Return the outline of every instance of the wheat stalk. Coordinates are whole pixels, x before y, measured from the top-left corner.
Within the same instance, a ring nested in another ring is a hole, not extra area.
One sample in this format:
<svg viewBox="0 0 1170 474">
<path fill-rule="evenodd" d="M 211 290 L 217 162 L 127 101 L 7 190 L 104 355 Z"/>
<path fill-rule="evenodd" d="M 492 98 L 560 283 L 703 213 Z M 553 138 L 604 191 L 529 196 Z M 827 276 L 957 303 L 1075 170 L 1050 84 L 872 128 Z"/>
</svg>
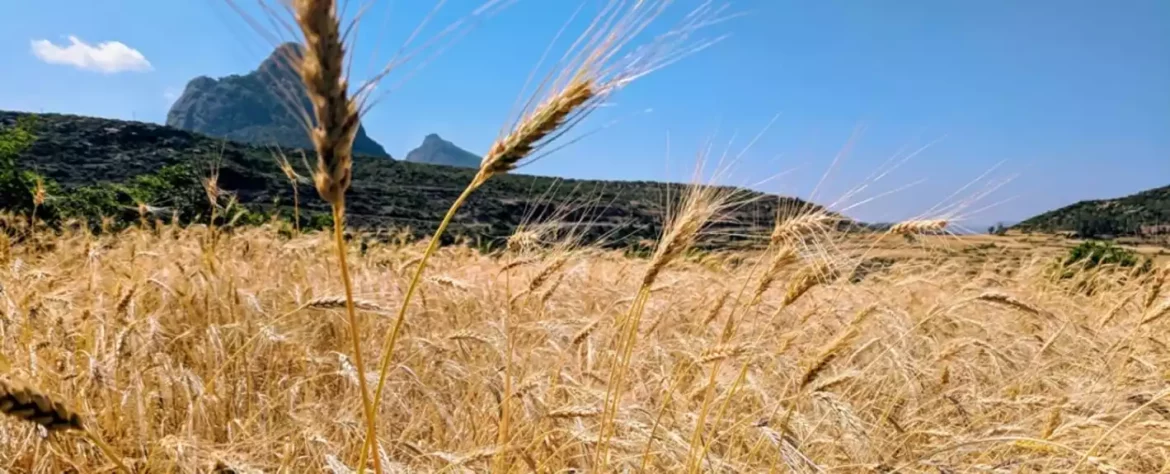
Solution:
<svg viewBox="0 0 1170 474">
<path fill-rule="evenodd" d="M 31 211 L 29 223 L 30 228 L 30 232 L 34 231 L 36 226 L 36 216 L 38 208 L 43 205 L 46 199 L 46 191 L 43 177 L 38 174 L 34 176 L 34 188 L 32 192 L 33 202 L 33 207 Z"/>
<path fill-rule="evenodd" d="M 512 260 L 500 267 L 497 274 L 502 274 L 507 272 L 512 269 L 540 261 L 540 257 L 532 256 L 534 257 L 520 258 Z"/>
<path fill-rule="evenodd" d="M 581 343 L 593 333 L 602 321 L 602 319 L 598 318 L 588 324 L 577 331 L 571 339 L 571 345 L 576 345 Z"/>
<path fill-rule="evenodd" d="M 686 250 L 692 246 L 702 229 L 720 214 L 736 204 L 737 191 L 706 185 L 693 185 L 683 200 L 677 215 L 669 221 L 666 230 L 656 248 L 649 265 L 642 278 L 637 295 L 628 313 L 618 326 L 618 356 L 611 366 L 602 417 L 600 422 L 599 447 L 596 451 L 594 464 L 604 471 L 608 456 L 608 440 L 612 433 L 612 426 L 617 413 L 617 404 L 622 392 L 625 378 L 637 340 L 639 327 L 646 303 L 650 297 L 654 283 L 663 270 Z"/>
<path fill-rule="evenodd" d="M 661 36 L 653 47 L 616 59 L 616 53 L 647 26 L 658 14 L 647 15 L 646 10 L 653 7 L 638 1 L 625 13 L 619 8 L 607 9 L 596 20 L 592 38 L 584 37 L 573 45 L 583 48 L 576 61 L 570 61 L 563 70 L 564 81 L 555 81 L 543 99 L 529 102 L 539 104 L 523 114 L 515 125 L 493 143 L 472 180 L 452 204 L 434 232 L 407 288 L 397 317 L 383 344 L 383 354 L 379 367 L 379 379 L 374 394 L 375 409 L 380 401 L 390 363 L 409 305 L 427 264 L 456 213 L 472 193 L 494 176 L 511 171 L 555 140 L 576 124 L 590 111 L 612 94 L 635 80 L 677 58 L 671 55 L 676 42 L 686 40 L 686 34 Z M 680 31 L 690 31 L 703 26 L 706 19 L 701 15 L 691 14 Z M 498 439 L 501 445 L 507 436 L 506 429 L 500 429 Z"/>
<path fill-rule="evenodd" d="M 1144 309 L 1150 309 L 1157 300 L 1168 278 L 1170 278 L 1170 267 L 1166 268 L 1158 269 L 1153 276 L 1153 281 L 1144 301 Z"/>
<path fill-rule="evenodd" d="M 1041 434 L 1040 438 L 1045 440 L 1049 439 L 1060 425 L 1061 424 L 1062 406 L 1060 405 L 1055 405 L 1050 411 Z"/>
<path fill-rule="evenodd" d="M 700 326 L 705 327 L 717 318 L 729 297 L 730 297 L 730 292 L 724 291 L 720 295 L 716 300 L 714 304 L 703 319 Z"/>
<path fill-rule="evenodd" d="M 490 346 L 493 344 L 489 340 L 470 330 L 461 330 L 447 336 L 447 339 L 455 341 L 469 341 L 476 342 Z"/>
<path fill-rule="evenodd" d="M 294 230 L 298 235 L 300 232 L 299 192 L 301 177 L 294 167 L 283 153 L 278 151 L 275 155 L 277 160 L 278 165 L 290 184 L 293 193 L 294 209 Z M 306 159 L 302 151 L 302 160 Z"/>
<path fill-rule="evenodd" d="M 359 107 L 348 95 L 348 84 L 344 76 L 345 48 L 342 41 L 336 3 L 332 0 L 292 0 L 292 11 L 303 38 L 299 59 L 294 62 L 312 106 L 315 124 L 308 132 L 317 154 L 317 166 L 313 176 L 319 195 L 331 205 L 336 249 L 341 276 L 345 289 L 346 309 L 351 339 L 365 419 L 367 444 L 376 438 L 376 410 L 366 386 L 365 367 L 361 349 L 361 326 L 356 316 L 352 285 L 346 256 L 347 252 L 343 234 L 345 203 L 345 193 L 352 179 L 352 145 L 359 127 Z M 379 456 L 373 456 L 374 469 L 377 474 L 383 474 Z M 363 463 L 368 448 L 362 451 Z"/>
<path fill-rule="evenodd" d="M 466 291 L 472 288 L 470 285 L 462 281 L 446 276 L 441 275 L 439 276 L 433 276 L 428 278 L 428 281 L 440 286 L 461 291 Z"/>
</svg>

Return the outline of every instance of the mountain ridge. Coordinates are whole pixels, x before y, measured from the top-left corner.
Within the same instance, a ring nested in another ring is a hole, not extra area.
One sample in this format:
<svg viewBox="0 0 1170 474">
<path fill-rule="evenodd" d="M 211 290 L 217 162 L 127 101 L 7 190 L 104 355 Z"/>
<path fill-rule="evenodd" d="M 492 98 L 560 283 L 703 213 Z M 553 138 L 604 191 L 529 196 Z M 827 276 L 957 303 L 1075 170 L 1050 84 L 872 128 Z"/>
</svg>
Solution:
<svg viewBox="0 0 1170 474">
<path fill-rule="evenodd" d="M 1170 233 L 1170 184 L 1115 198 L 1084 200 L 1028 218 L 1011 227 L 1011 229 L 1028 232 L 1072 233 L 1082 237 L 1160 235 Z"/>
<path fill-rule="evenodd" d="M 167 112 L 166 125 L 180 129 L 235 141 L 264 146 L 276 145 L 284 148 L 313 149 L 304 128 L 303 121 L 295 115 L 288 99 L 296 99 L 307 117 L 311 117 L 311 103 L 305 93 L 301 82 L 290 61 L 301 56 L 300 47 L 294 43 L 286 43 L 277 47 L 256 69 L 245 74 L 233 74 L 216 79 L 206 76 L 199 76 L 188 82 L 183 92 Z M 390 158 L 390 154 L 379 144 L 367 135 L 363 126 L 359 125 L 353 146 L 354 154 Z"/>
<path fill-rule="evenodd" d="M 12 126 L 22 117 L 33 115 L 37 120 L 34 143 L 19 155 L 19 163 L 57 182 L 65 192 L 103 183 L 123 183 L 170 166 L 198 163 L 197 171 L 208 172 L 201 158 L 212 157 L 219 163 L 219 188 L 234 195 L 240 203 L 266 215 L 291 215 L 292 189 L 268 148 L 216 138 L 158 124 L 60 114 L 36 114 L 0 111 L 0 127 Z M 528 219 L 561 214 L 560 223 L 587 223 L 580 236 L 586 243 L 605 239 L 608 246 L 632 245 L 659 237 L 667 214 L 664 198 L 678 199 L 677 183 L 567 179 L 506 173 L 492 179 L 471 195 L 452 223 L 450 240 L 459 235 L 485 242 L 501 243 Z M 355 228 L 381 231 L 392 228 L 403 229 L 418 237 L 431 232 L 477 171 L 473 169 L 417 163 L 356 154 L 353 161 L 353 181 L 347 196 L 347 223 Z M 742 190 L 745 203 L 735 209 L 725 222 L 716 223 L 700 246 L 753 245 L 764 242 L 779 209 L 821 208 L 798 198 Z M 317 197 L 311 182 L 298 183 L 302 219 L 329 219 L 329 206 Z"/>
</svg>

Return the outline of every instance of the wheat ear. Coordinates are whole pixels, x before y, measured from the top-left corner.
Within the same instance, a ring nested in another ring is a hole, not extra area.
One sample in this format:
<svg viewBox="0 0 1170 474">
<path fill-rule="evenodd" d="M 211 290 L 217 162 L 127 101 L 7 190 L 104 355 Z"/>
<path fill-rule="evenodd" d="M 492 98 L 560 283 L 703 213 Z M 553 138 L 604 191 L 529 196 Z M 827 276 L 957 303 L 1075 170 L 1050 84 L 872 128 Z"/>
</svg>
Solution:
<svg viewBox="0 0 1170 474">
<path fill-rule="evenodd" d="M 977 300 L 1011 308 L 1030 314 L 1038 316 L 1051 317 L 1051 314 L 1033 305 L 1008 294 L 994 291 L 988 291 L 976 296 Z"/>
<path fill-rule="evenodd" d="M 46 191 L 43 178 L 39 175 L 36 175 L 34 179 L 34 188 L 32 193 L 33 197 L 33 207 L 30 216 L 30 232 L 35 231 L 36 223 L 36 216 L 38 208 L 43 205 L 46 199 Z"/>
<path fill-rule="evenodd" d="M 748 306 L 753 306 L 760 301 L 765 292 L 771 287 L 774 282 L 777 275 L 783 268 L 796 261 L 798 256 L 793 247 L 785 245 L 775 252 L 769 260 L 768 266 L 761 278 L 753 294 L 751 302 Z"/>
<path fill-rule="evenodd" d="M 787 307 L 793 304 L 814 287 L 830 280 L 836 275 L 828 262 L 822 262 L 819 264 L 806 267 L 799 272 L 789 284 L 784 297 L 781 308 Z"/>
<path fill-rule="evenodd" d="M 829 214 L 826 210 L 820 210 L 799 212 L 798 215 L 787 218 L 778 218 L 770 238 L 770 245 L 775 246 L 786 245 L 790 246 L 795 245 L 802 241 L 808 236 L 826 232 L 832 225 L 840 221 L 839 217 Z"/>
<path fill-rule="evenodd" d="M 799 388 L 803 389 L 816 380 L 827 367 L 853 340 L 859 332 L 859 326 L 875 311 L 876 307 L 868 306 L 857 313 L 847 327 L 843 330 L 832 340 L 822 348 L 806 367 L 799 380 Z"/>
<path fill-rule="evenodd" d="M 1141 320 L 1140 325 L 1149 324 L 1170 314 L 1170 299 L 1167 300 L 1158 305 L 1153 307 Z"/>
<path fill-rule="evenodd" d="M 519 161 L 529 156 L 540 142 L 562 127 L 574 112 L 580 109 L 598 94 L 592 78 L 577 76 L 562 90 L 548 99 L 538 107 L 510 133 L 502 139 L 495 142 L 482 160 L 479 172 L 473 182 L 473 186 L 478 186 L 493 176 L 505 173 L 515 168 Z"/>
<path fill-rule="evenodd" d="M 291 164 L 283 153 L 276 154 L 278 165 L 289 181 L 293 192 L 294 214 L 294 229 L 296 234 L 300 234 L 299 190 L 300 176 L 296 171 L 295 167 Z"/>
<path fill-rule="evenodd" d="M 0 379 L 0 411 L 10 416 L 40 425 L 51 431 L 62 430 L 85 430 L 80 416 L 66 407 L 63 403 L 36 389 L 21 383 L 10 380 Z"/>
<path fill-rule="evenodd" d="M 309 133 L 317 154 L 317 168 L 314 174 L 315 185 L 322 198 L 331 204 L 334 229 L 334 238 L 338 254 L 339 266 L 345 290 L 346 308 L 356 368 L 359 374 L 366 374 L 361 348 L 361 327 L 356 316 L 352 285 L 347 262 L 347 251 L 343 235 L 345 202 L 344 197 L 352 178 L 352 145 L 359 126 L 359 108 L 348 96 L 348 85 L 344 76 L 344 47 L 340 33 L 340 25 L 335 2 L 331 0 L 294 0 L 292 5 L 295 18 L 304 39 L 304 47 L 296 67 L 312 105 L 316 123 Z M 366 377 L 358 376 L 359 386 L 365 418 L 367 444 L 372 444 L 376 437 L 376 412 L 366 385 Z M 380 457 L 375 455 L 373 459 L 375 473 L 382 474 Z"/>
<path fill-rule="evenodd" d="M 50 432 L 75 430 L 83 432 L 103 453 L 112 462 L 124 473 L 131 473 L 113 449 L 98 436 L 86 428 L 80 415 L 67 407 L 64 403 L 48 394 L 28 385 L 12 380 L 0 378 L 0 412 L 12 417 L 42 426 Z"/>
<path fill-rule="evenodd" d="M 336 14 L 336 3 L 331 0 L 294 0 L 294 16 L 304 38 L 304 46 L 296 67 L 311 102 L 316 123 L 309 133 L 317 154 L 317 168 L 313 179 L 321 197 L 335 206 L 344 206 L 344 195 L 352 180 L 352 147 L 359 125 L 358 106 L 347 97 L 348 85 L 344 75 L 344 47 L 340 35 L 340 24 Z"/>
<path fill-rule="evenodd" d="M 889 233 L 894 234 L 901 234 L 905 235 L 942 232 L 946 229 L 949 223 L 946 219 L 922 219 L 918 220 L 912 220 L 900 222 L 890 227 Z"/>
</svg>

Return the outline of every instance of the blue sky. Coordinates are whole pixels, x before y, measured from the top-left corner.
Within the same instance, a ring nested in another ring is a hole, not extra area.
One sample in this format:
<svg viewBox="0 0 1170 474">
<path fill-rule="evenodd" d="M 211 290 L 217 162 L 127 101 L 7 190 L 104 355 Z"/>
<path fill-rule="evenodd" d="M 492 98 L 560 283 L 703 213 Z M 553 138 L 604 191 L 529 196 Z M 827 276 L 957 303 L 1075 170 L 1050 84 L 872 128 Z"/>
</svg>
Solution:
<svg viewBox="0 0 1170 474">
<path fill-rule="evenodd" d="M 526 168 L 525 172 L 578 178 L 686 180 L 697 151 L 708 141 L 738 149 L 760 131 L 766 132 L 735 165 L 728 182 L 786 194 L 809 195 L 842 148 L 850 149 L 815 197 L 826 204 L 862 183 L 896 152 L 934 144 L 865 190 L 865 197 L 898 190 L 848 212 L 865 220 L 897 220 L 926 212 L 967 183 L 993 170 L 960 197 L 1008 176 L 1014 179 L 960 214 L 971 225 L 1018 219 L 1082 199 L 1117 196 L 1170 183 L 1170 3 L 1161 0 L 899 1 L 820 1 L 738 0 L 730 8 L 745 15 L 706 30 L 708 36 L 731 34 L 724 42 L 636 82 L 613 97 L 613 104 L 576 130 L 595 134 Z M 0 23 L 0 109 L 57 112 L 162 122 L 170 104 L 190 78 L 248 72 L 272 47 L 221 0 L 40 0 L 9 2 Z M 533 65 L 579 3 L 566 0 L 522 0 L 482 22 L 394 90 L 364 120 L 368 133 L 399 158 L 433 131 L 473 152 L 485 151 L 504 124 Z M 390 57 L 432 2 L 379 0 L 368 12 L 358 36 L 354 74 L 360 79 Z M 42 48 L 68 46 L 70 35 L 90 45 L 116 41 L 141 54 L 115 73 L 63 64 Z M 479 1 L 449 0 L 427 31 L 432 32 L 471 11 Z M 666 26 L 695 3 L 682 0 L 662 20 Z M 569 27 L 574 32 L 584 27 L 584 16 Z M 586 17 L 600 2 L 587 3 Z"/>
</svg>

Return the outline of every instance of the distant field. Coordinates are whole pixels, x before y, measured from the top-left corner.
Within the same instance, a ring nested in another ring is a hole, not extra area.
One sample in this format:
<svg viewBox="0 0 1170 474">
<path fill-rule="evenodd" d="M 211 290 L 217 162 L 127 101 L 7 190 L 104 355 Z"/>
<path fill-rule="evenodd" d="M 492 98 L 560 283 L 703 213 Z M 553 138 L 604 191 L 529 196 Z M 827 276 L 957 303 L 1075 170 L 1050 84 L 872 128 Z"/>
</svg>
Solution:
<svg viewBox="0 0 1170 474">
<path fill-rule="evenodd" d="M 898 236 L 889 236 L 878 240 L 866 236 L 846 240 L 841 247 L 860 252 L 872 248 L 869 254 L 876 257 L 885 257 L 897 259 L 912 259 L 935 258 L 941 255 L 972 261 L 992 262 L 1016 258 L 1035 257 L 1059 258 L 1083 241 L 1053 234 L 1034 234 L 1030 235 L 1012 234 L 1001 236 L 986 234 L 968 235 L 916 236 L 913 242 L 909 242 Z M 1159 263 L 1170 263 L 1170 244 L 1145 240 L 1120 239 L 1115 242 Z"/>
</svg>

